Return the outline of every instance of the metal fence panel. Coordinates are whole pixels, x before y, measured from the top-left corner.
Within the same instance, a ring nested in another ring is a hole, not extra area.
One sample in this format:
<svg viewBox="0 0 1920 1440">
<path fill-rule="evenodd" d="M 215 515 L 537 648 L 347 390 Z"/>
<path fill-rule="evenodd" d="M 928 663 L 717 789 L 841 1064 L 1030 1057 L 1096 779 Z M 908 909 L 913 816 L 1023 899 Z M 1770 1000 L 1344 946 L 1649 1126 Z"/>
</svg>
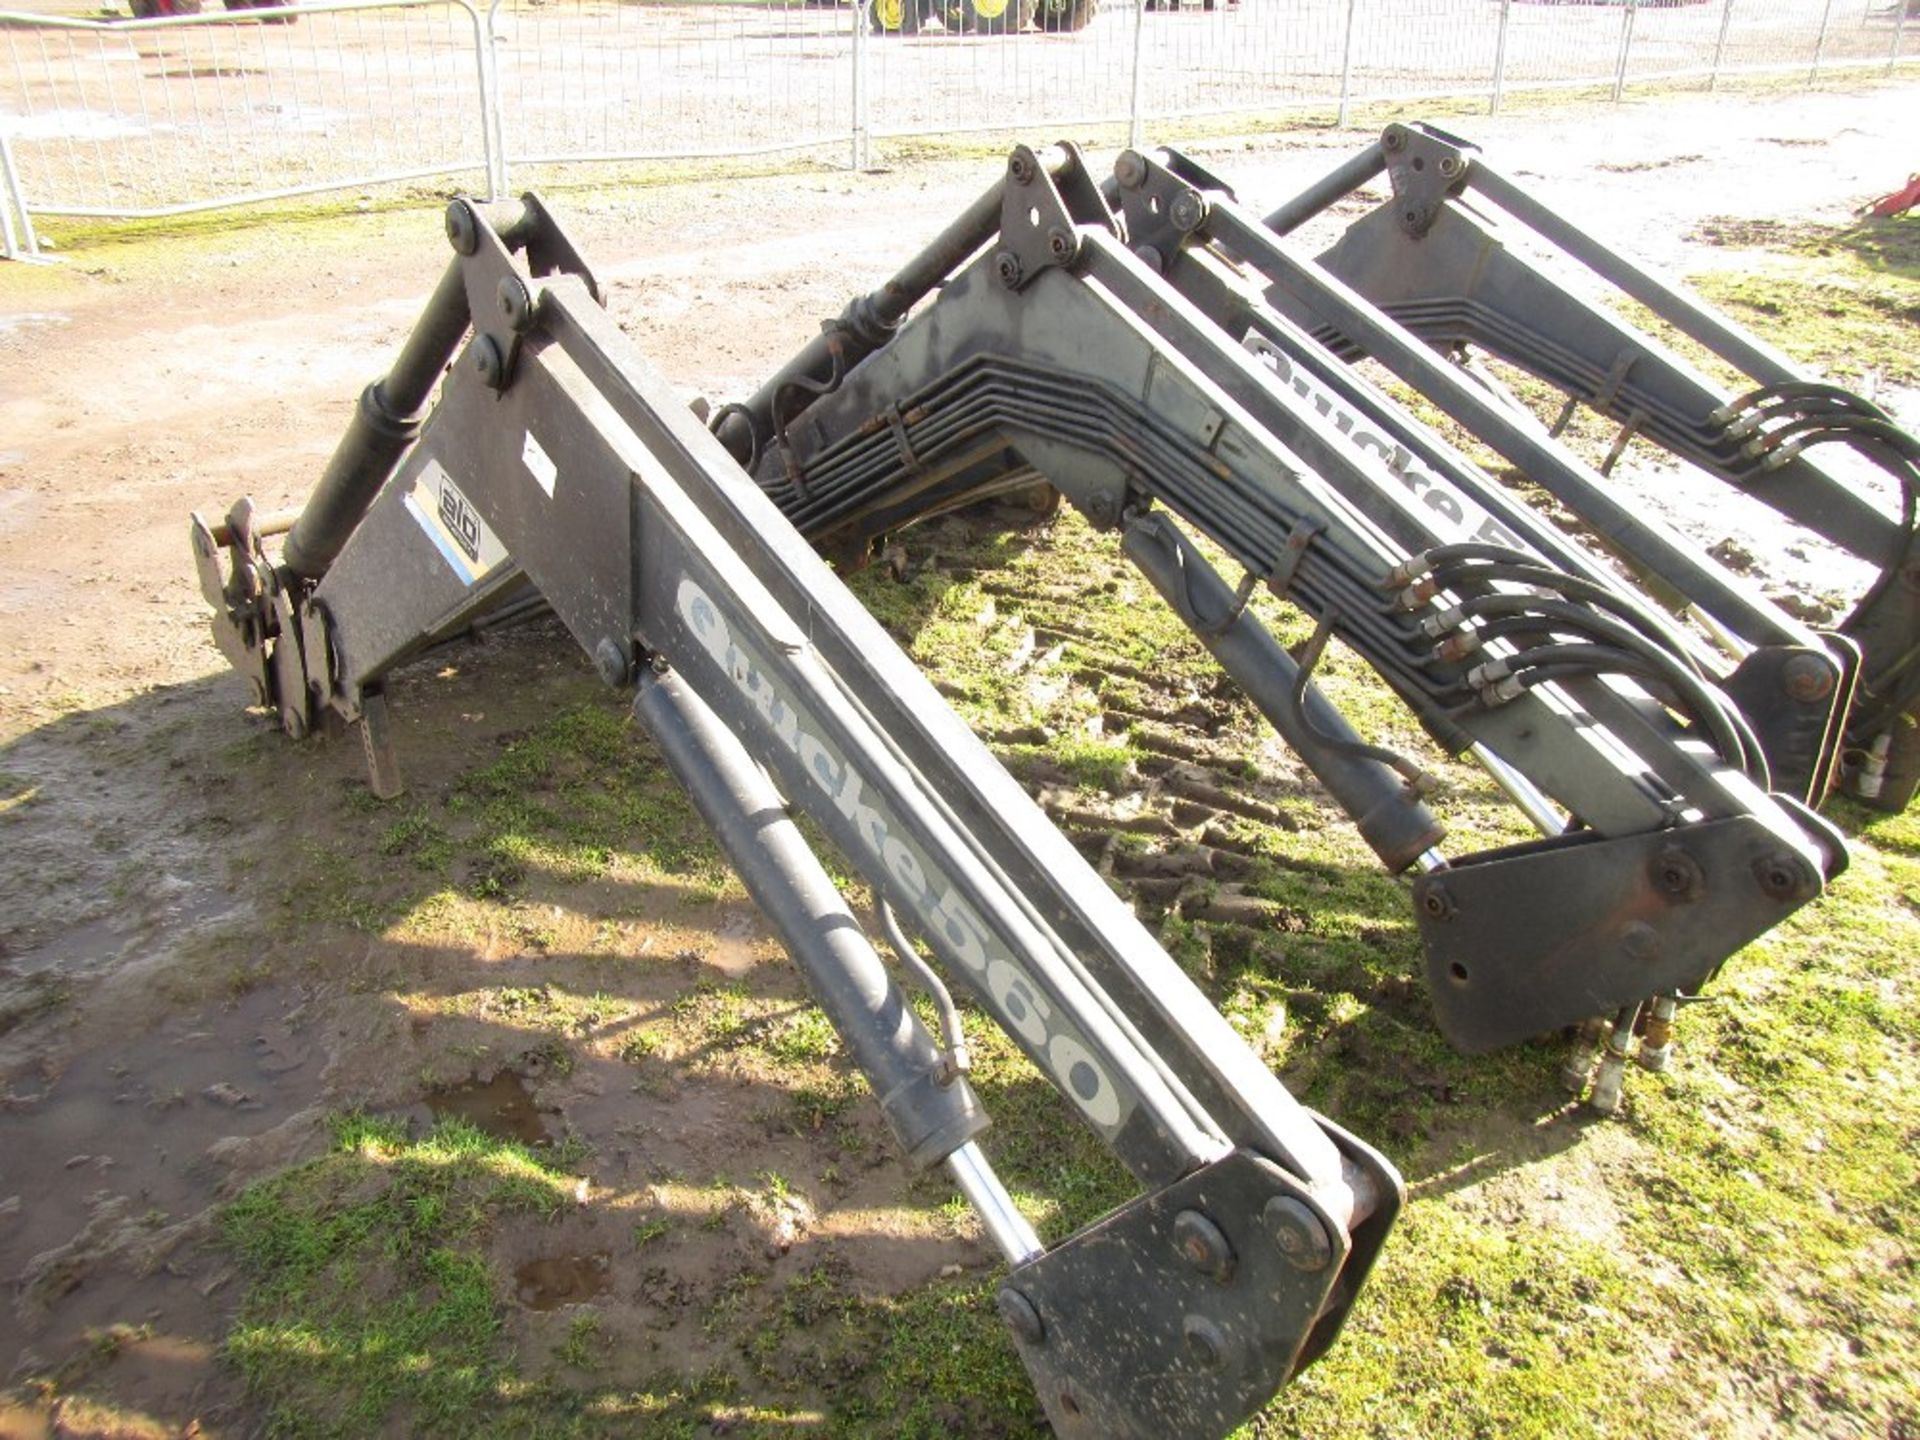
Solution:
<svg viewBox="0 0 1920 1440">
<path fill-rule="evenodd" d="M 32 214 L 134 215 L 166 213 L 398 179 L 476 171 L 489 193 L 505 186 L 508 165 L 827 150 L 859 167 L 873 138 L 1126 124 L 1137 143 L 1155 122 L 1224 114 L 1263 115 L 1301 102 L 1336 105 L 1343 123 L 1356 101 L 1484 92 L 1491 108 L 1514 89 L 1628 84 L 1768 71 L 1805 72 L 1912 63 L 1910 0 L 855 0 L 493 0 L 483 15 L 476 0 L 322 0 L 301 6 L 119 23 L 0 13 L 0 240 L 9 256 L 33 249 Z"/>
<path fill-rule="evenodd" d="M 482 99 L 487 52 L 483 17 L 465 0 L 326 0 L 294 10 L 258 10 L 117 23 L 20 16 L 0 16 L 0 69 L 5 85 L 0 115 L 21 186 L 38 213 L 130 215 L 176 213 L 319 189 L 468 170 L 488 175 L 492 148 Z"/>
<path fill-rule="evenodd" d="M 853 125 L 853 9 L 791 0 L 741 0 L 737 3 L 674 3 L 670 0 L 620 0 L 554 4 L 544 0 L 496 0 L 489 17 L 494 36 L 503 150 L 516 162 L 738 155 L 846 144 Z"/>
</svg>

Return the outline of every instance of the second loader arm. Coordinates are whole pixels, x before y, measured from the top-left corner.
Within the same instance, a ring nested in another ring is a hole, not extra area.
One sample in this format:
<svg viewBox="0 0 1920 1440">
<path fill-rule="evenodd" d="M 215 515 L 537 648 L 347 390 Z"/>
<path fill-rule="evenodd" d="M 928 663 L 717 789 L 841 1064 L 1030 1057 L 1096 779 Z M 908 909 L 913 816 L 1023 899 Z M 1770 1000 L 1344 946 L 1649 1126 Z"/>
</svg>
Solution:
<svg viewBox="0 0 1920 1440">
<path fill-rule="evenodd" d="M 1571 571 L 1544 527 L 1482 479 L 1478 492 L 1410 484 L 1394 444 L 1441 454 L 1418 421 L 1384 405 L 1370 445 L 1250 346 L 1245 319 L 1257 311 L 1273 340 L 1289 332 L 1252 287 L 1244 314 L 1160 275 L 1178 240 L 1204 227 L 1211 197 L 1137 155 L 1124 156 L 1117 186 L 1102 187 L 1072 148 L 1015 151 L 1005 177 L 889 285 L 856 303 L 753 398 L 716 415 L 716 431 L 793 522 L 830 553 L 858 553 L 885 532 L 1040 475 L 1099 527 L 1106 528 L 1346 809 L 1390 869 L 1418 871 L 1413 891 L 1440 1026 L 1462 1049 L 1485 1050 L 1606 1014 L 1630 1035 L 1642 1004 L 1696 991 L 1731 953 L 1814 897 L 1845 861 L 1841 839 L 1790 793 L 1776 793 L 1766 748 L 1684 639 L 1589 563 Z M 1310 684 L 1318 654 L 1335 635 L 1359 653 L 1446 748 L 1487 763 L 1544 831 L 1530 846 L 1447 855 L 1417 766 L 1362 741 Z M 1848 675 L 1846 657 L 1795 631 L 1784 648 L 1823 680 L 1798 724 L 1810 771 L 1828 762 Z M 1304 610 L 1320 627 L 1304 654 L 1291 657 L 1246 608 L 1257 586 Z M 1237 585 L 1218 573 L 1187 534 L 1191 525 L 1243 572 Z"/>
</svg>

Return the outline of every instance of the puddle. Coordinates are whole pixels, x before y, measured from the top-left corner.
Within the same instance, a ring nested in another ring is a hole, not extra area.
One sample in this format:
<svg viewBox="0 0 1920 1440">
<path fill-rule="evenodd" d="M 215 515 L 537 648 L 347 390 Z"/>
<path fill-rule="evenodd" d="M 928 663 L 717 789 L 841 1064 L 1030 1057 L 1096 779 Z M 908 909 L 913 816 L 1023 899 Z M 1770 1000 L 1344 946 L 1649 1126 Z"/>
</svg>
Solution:
<svg viewBox="0 0 1920 1440">
<path fill-rule="evenodd" d="M 70 1241 L 86 1223 L 93 1203 L 108 1196 L 124 1196 L 132 1212 L 162 1222 L 191 1216 L 215 1200 L 223 1170 L 201 1163 L 209 1148 L 231 1136 L 253 1137 L 272 1129 L 306 1102 L 321 1067 L 300 1027 L 298 994 L 287 987 L 261 987 L 228 1006 L 211 1007 L 166 1021 L 155 1030 L 83 1053 L 53 1078 L 17 1073 L 0 1088 L 0 1204 L 18 1193 L 20 1204 L 0 1230 L 0 1275 L 18 1276 L 35 1256 Z M 12 1338 L 0 1322 L 0 1375 L 14 1364 Z"/>
<path fill-rule="evenodd" d="M 513 1070 L 503 1070 L 486 1082 L 475 1080 L 429 1089 L 425 1102 L 437 1119 L 459 1118 L 492 1135 L 534 1146 L 553 1140 L 545 1117 L 538 1111 L 523 1077 Z"/>
<path fill-rule="evenodd" d="M 608 1289 L 609 1256 L 605 1251 L 592 1254 L 537 1258 L 522 1264 L 515 1269 L 515 1294 L 520 1304 L 531 1310 L 546 1311 L 592 1299 Z"/>
<path fill-rule="evenodd" d="M 0 338 L 29 330 L 60 327 L 71 324 L 71 316 L 58 312 L 17 312 L 0 316 Z"/>
</svg>

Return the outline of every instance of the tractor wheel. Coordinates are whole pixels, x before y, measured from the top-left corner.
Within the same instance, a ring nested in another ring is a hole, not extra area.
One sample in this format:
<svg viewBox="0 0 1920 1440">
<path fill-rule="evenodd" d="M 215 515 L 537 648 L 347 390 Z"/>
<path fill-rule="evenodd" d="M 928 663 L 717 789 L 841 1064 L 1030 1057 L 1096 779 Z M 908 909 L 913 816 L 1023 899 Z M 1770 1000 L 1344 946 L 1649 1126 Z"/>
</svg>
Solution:
<svg viewBox="0 0 1920 1440">
<path fill-rule="evenodd" d="M 917 34 L 920 26 L 919 0 L 871 0 L 868 7 L 871 33 L 883 35 Z"/>
<path fill-rule="evenodd" d="M 1024 8 L 1023 0 L 964 0 L 964 26 L 971 32 L 985 34 L 999 34 L 1022 28 L 1021 21 Z"/>
<path fill-rule="evenodd" d="M 1091 21 L 1098 0 L 1039 0 L 1034 21 L 1045 32 L 1072 32 L 1081 30 Z"/>
</svg>

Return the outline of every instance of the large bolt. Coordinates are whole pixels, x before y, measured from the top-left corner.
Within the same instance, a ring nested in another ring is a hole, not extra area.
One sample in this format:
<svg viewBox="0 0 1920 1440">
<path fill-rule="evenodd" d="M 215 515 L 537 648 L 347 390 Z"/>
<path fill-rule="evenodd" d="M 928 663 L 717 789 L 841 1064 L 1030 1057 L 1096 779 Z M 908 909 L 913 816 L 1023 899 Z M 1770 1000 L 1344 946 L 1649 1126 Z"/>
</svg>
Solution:
<svg viewBox="0 0 1920 1440">
<path fill-rule="evenodd" d="M 510 275 L 502 278 L 497 288 L 497 301 L 510 329 L 518 333 L 527 329 L 533 321 L 532 301 L 526 286 L 518 277 Z"/>
<path fill-rule="evenodd" d="M 1018 287 L 1022 279 L 1023 269 L 1019 259 L 1011 250 L 1001 250 L 995 257 L 995 267 L 997 275 L 1004 285 L 1010 288 Z"/>
<path fill-rule="evenodd" d="M 1188 1357 L 1200 1368 L 1210 1370 L 1220 1368 L 1228 1358 L 1229 1342 L 1225 1333 L 1215 1322 L 1204 1316 L 1190 1314 L 1183 1319 L 1183 1336 Z"/>
<path fill-rule="evenodd" d="M 1227 1283 L 1232 1277 L 1235 1266 L 1235 1256 L 1228 1238 L 1209 1217 L 1197 1210 L 1187 1209 L 1177 1213 L 1173 1223 L 1173 1233 L 1176 1246 L 1182 1258 L 1190 1267 L 1220 1283 Z"/>
<path fill-rule="evenodd" d="M 1408 134 L 1404 127 L 1396 124 L 1386 128 L 1382 136 L 1382 146 L 1390 152 L 1397 152 L 1403 149 L 1407 142 Z"/>
<path fill-rule="evenodd" d="M 462 256 L 472 256 L 478 248 L 478 228 L 476 219 L 468 202 L 463 199 L 457 199 L 449 204 L 445 217 L 446 234 L 453 249 Z"/>
<path fill-rule="evenodd" d="M 504 358 L 497 342 L 490 335 L 477 336 L 472 347 L 473 365 L 482 383 L 490 389 L 498 390 L 504 387 L 505 379 L 505 369 Z"/>
<path fill-rule="evenodd" d="M 1016 150 L 1009 159 L 1009 176 L 1018 184 L 1024 186 L 1030 184 L 1035 177 L 1035 165 L 1031 156 L 1023 150 Z"/>
<path fill-rule="evenodd" d="M 1333 1254 L 1332 1243 L 1322 1222 L 1304 1202 L 1289 1196 L 1277 1196 L 1270 1198 L 1263 1210 L 1263 1220 L 1285 1260 L 1295 1268 L 1307 1272 L 1316 1272 L 1325 1268 L 1331 1261 Z"/>
<path fill-rule="evenodd" d="M 1053 227 L 1048 230 L 1047 239 L 1049 252 L 1056 261 L 1064 262 L 1072 258 L 1077 248 L 1075 237 L 1063 227 Z"/>
<path fill-rule="evenodd" d="M 1753 871 L 1763 893 L 1775 901 L 1786 901 L 1809 897 L 1816 887 L 1799 857 L 1785 852 L 1775 852 L 1754 862 Z"/>
<path fill-rule="evenodd" d="M 593 650 L 593 662 L 600 677 L 608 686 L 617 688 L 624 687 L 630 678 L 630 665 L 623 647 L 610 637 L 602 637 Z"/>
<path fill-rule="evenodd" d="M 1439 172 L 1444 176 L 1450 178 L 1458 174 L 1461 168 L 1461 162 L 1457 157 L 1445 156 L 1439 160 L 1438 165 Z"/>
<path fill-rule="evenodd" d="M 1449 921 L 1457 912 L 1457 906 L 1445 885 L 1435 882 L 1422 887 L 1419 903 L 1424 914 L 1434 921 Z"/>
<path fill-rule="evenodd" d="M 1125 150 L 1116 160 L 1114 170 L 1117 181 L 1125 189 L 1138 189 L 1145 183 L 1148 173 L 1147 161 L 1135 150 Z"/>
<path fill-rule="evenodd" d="M 1206 205 L 1197 193 L 1187 190 L 1175 195 L 1169 207 L 1168 213 L 1171 224 L 1182 233 L 1190 232 L 1201 224 L 1206 214 Z"/>
<path fill-rule="evenodd" d="M 1785 690 L 1792 699 L 1806 704 L 1825 700 L 1833 692 L 1837 678 L 1835 667 L 1821 656 L 1810 653 L 1800 653 L 1788 659 L 1781 672 Z"/>
<path fill-rule="evenodd" d="M 1687 852 L 1677 846 L 1669 846 L 1660 852 L 1653 865 L 1652 876 L 1655 886 L 1663 893 L 1677 900 L 1690 901 L 1698 899 L 1706 887 L 1704 871 L 1697 861 Z"/>
<path fill-rule="evenodd" d="M 1037 1310 L 1024 1294 L 1011 1286 L 1002 1286 L 996 1294 L 996 1308 L 1017 1338 L 1029 1344 L 1041 1344 L 1045 1338 L 1045 1327 Z"/>
</svg>

